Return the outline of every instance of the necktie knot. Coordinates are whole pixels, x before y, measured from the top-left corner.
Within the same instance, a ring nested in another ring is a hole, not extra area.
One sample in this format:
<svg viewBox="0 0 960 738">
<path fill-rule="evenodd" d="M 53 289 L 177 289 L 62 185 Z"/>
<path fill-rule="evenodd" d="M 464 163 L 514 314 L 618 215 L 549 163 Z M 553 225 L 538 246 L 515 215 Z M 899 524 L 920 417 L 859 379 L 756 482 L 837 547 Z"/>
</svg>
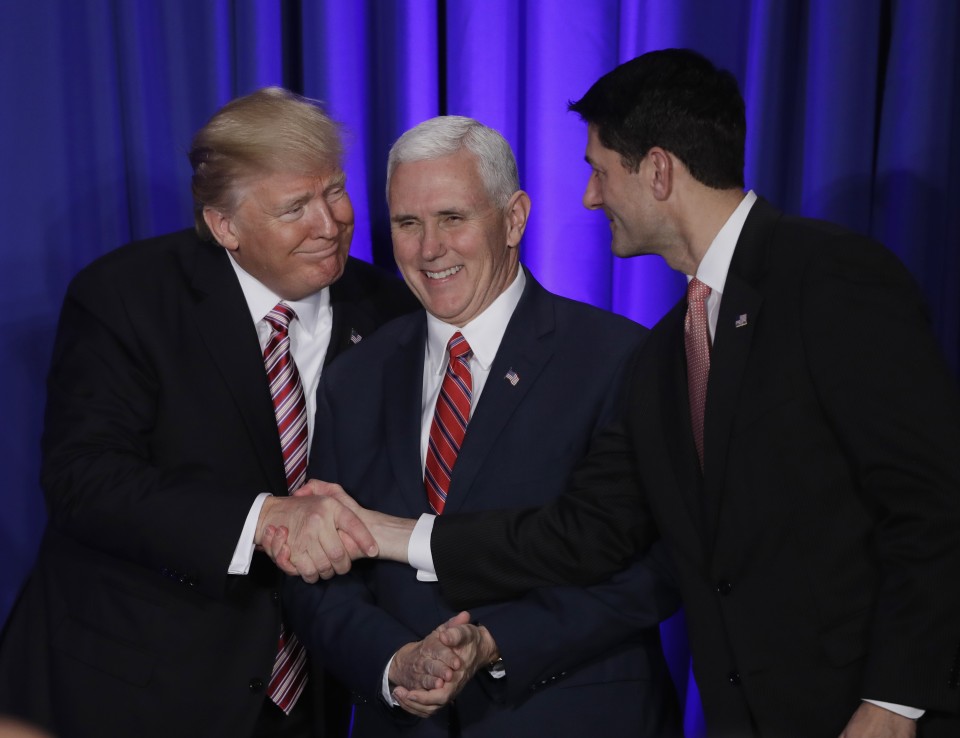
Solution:
<svg viewBox="0 0 960 738">
<path fill-rule="evenodd" d="M 450 339 L 447 346 L 451 361 L 459 359 L 469 359 L 472 354 L 472 350 L 468 343 L 458 330 Z"/>
<path fill-rule="evenodd" d="M 282 333 L 287 332 L 290 323 L 296 316 L 294 310 L 284 303 L 280 302 L 268 312 L 264 319 L 277 333 Z"/>
<path fill-rule="evenodd" d="M 688 304 L 697 302 L 701 302 L 707 299 L 711 293 L 711 288 L 697 278 L 693 278 L 688 284 L 687 295 Z"/>
</svg>

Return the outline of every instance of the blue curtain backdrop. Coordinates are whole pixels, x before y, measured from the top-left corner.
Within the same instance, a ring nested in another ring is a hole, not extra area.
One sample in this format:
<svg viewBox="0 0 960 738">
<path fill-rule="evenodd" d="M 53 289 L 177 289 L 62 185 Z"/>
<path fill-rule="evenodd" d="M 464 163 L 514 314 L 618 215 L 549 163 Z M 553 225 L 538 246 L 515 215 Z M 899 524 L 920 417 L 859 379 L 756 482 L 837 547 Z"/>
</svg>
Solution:
<svg viewBox="0 0 960 738">
<path fill-rule="evenodd" d="M 564 108 L 604 72 L 639 53 L 669 46 L 693 47 L 736 74 L 748 105 L 747 184 L 787 211 L 833 220 L 880 239 L 901 256 L 924 288 L 937 334 L 955 371 L 960 363 L 960 150 L 955 133 L 960 127 L 960 4 L 951 0 L 353 0 L 4 0 L 0 5 L 0 290 L 0 414 L 0 470 L 0 623 L 29 569 L 45 523 L 44 502 L 37 482 L 45 373 L 60 302 L 69 278 L 85 263 L 125 242 L 188 226 L 192 220 L 186 154 L 192 134 L 223 102 L 264 85 L 279 84 L 324 101 L 349 130 L 348 185 L 358 216 L 353 254 L 384 264 L 392 264 L 383 192 L 385 155 L 392 141 L 409 126 L 439 113 L 467 114 L 500 129 L 513 145 L 534 207 L 522 258 L 548 288 L 653 324 L 681 294 L 684 281 L 657 259 L 614 260 L 605 219 L 579 206 L 586 178 L 584 126 Z M 667 642 L 681 679 L 686 669 L 685 641 L 674 623 Z M 694 709 L 687 720 L 691 736 L 701 729 Z"/>
</svg>

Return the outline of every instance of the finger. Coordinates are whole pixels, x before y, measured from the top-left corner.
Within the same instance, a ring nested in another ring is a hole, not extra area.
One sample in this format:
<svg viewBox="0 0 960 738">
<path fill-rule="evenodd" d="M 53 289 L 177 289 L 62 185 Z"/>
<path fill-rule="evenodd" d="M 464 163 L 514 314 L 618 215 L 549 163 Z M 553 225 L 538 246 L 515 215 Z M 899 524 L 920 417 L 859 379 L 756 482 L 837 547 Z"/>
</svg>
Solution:
<svg viewBox="0 0 960 738">
<path fill-rule="evenodd" d="M 336 509 L 329 506 L 339 504 L 313 495 L 311 499 L 302 501 L 304 508 L 302 512 L 303 520 L 299 543 L 304 549 L 306 555 L 312 560 L 317 571 L 322 578 L 327 579 L 334 575 L 346 573 L 351 567 L 351 561 L 341 540 L 335 522 Z"/>
<path fill-rule="evenodd" d="M 450 702 L 459 690 L 455 691 L 449 688 L 438 690 L 406 690 L 402 699 L 394 695 L 398 702 L 422 709 L 433 707 L 434 711 Z"/>
<path fill-rule="evenodd" d="M 448 685 L 443 686 L 445 687 L 432 689 L 413 690 L 396 687 L 394 693 L 394 697 L 400 701 L 419 706 L 423 708 L 432 706 L 436 707 L 440 707 L 448 703 L 454 695 L 454 690 Z M 397 692 L 401 692 L 402 696 L 398 696 Z"/>
<path fill-rule="evenodd" d="M 344 531 L 339 531 L 341 541 L 346 551 L 348 557 L 353 561 L 358 559 L 367 557 L 367 553 Z"/>
<path fill-rule="evenodd" d="M 461 611 L 461 612 L 447 620 L 441 627 L 449 627 L 469 624 L 471 619 L 470 613 L 467 611 Z"/>
<path fill-rule="evenodd" d="M 272 559 L 276 560 L 277 555 L 282 547 L 282 543 L 286 536 L 280 534 L 278 527 L 274 525 L 268 525 L 264 529 L 260 544 L 262 548 Z"/>
<path fill-rule="evenodd" d="M 430 718 L 436 711 L 440 709 L 440 706 L 426 706 L 400 699 L 394 696 L 401 708 L 413 715 L 420 718 Z"/>
<path fill-rule="evenodd" d="M 292 575 L 296 575 L 297 571 L 290 561 L 290 555 L 291 555 L 289 546 L 283 545 L 275 560 L 276 565 L 286 573 Z"/>
<path fill-rule="evenodd" d="M 438 640 L 445 646 L 452 649 L 461 648 L 474 640 L 477 633 L 475 626 L 471 625 L 459 625 L 457 626 L 449 626 L 438 633 Z"/>
<path fill-rule="evenodd" d="M 335 500 L 329 500 L 330 504 L 335 504 L 339 506 L 335 516 L 337 530 L 351 539 L 361 551 L 371 558 L 377 557 L 379 550 L 375 538 L 356 512 Z"/>
</svg>

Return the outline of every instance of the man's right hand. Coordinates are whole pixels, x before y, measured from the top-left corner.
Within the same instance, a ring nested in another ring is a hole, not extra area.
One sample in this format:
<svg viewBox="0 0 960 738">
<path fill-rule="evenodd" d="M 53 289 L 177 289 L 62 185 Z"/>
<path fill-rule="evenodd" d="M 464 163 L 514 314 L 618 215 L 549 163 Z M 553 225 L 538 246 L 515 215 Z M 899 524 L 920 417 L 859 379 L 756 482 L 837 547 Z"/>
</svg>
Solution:
<svg viewBox="0 0 960 738">
<path fill-rule="evenodd" d="M 352 560 L 362 557 L 376 557 L 379 551 L 376 540 L 355 511 L 358 506 L 345 504 L 345 499 L 350 500 L 339 486 L 312 480 L 295 496 L 267 498 L 261 510 L 254 540 L 274 561 L 287 574 L 300 576 L 309 583 L 349 571 Z M 327 488 L 336 488 L 333 494 L 322 494 Z M 309 484 L 309 491 L 302 492 Z"/>
<path fill-rule="evenodd" d="M 312 584 L 319 578 L 327 578 L 348 572 L 352 561 L 362 557 L 373 557 L 407 563 L 407 546 L 416 521 L 392 516 L 362 507 L 349 496 L 340 485 L 311 479 L 287 498 L 270 498 L 277 500 L 305 498 L 326 500 L 346 524 L 322 528 L 324 536 L 320 541 L 320 563 L 326 564 L 325 568 L 304 569 L 313 578 L 308 578 L 293 559 L 292 534 L 287 525 L 281 522 L 264 521 L 265 516 L 262 511 L 255 543 L 263 548 L 280 569 L 291 575 L 299 575 Z M 339 534 L 339 542 L 332 532 Z"/>
</svg>

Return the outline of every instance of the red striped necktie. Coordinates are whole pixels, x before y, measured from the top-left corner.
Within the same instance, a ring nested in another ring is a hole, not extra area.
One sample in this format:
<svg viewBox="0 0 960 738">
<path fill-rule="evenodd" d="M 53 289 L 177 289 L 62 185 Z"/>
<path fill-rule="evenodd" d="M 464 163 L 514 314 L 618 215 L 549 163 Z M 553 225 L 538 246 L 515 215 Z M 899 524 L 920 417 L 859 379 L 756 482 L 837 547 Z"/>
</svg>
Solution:
<svg viewBox="0 0 960 738">
<path fill-rule="evenodd" d="M 281 302 L 263 318 L 273 329 L 264 351 L 264 360 L 275 412 L 284 464 L 288 491 L 293 492 L 306 481 L 308 435 L 306 409 L 302 382 L 290 351 L 289 324 L 297 316 L 290 307 Z M 307 678 L 306 651 L 294 633 L 287 631 L 282 623 L 276 658 L 267 691 L 268 697 L 288 715 L 305 688 Z"/>
<path fill-rule="evenodd" d="M 472 392 L 472 377 L 469 365 L 472 350 L 460 332 L 456 332 L 447 344 L 449 360 L 435 408 L 434 418 L 430 430 L 426 457 L 424 482 L 430 507 L 438 514 L 443 513 L 454 465 L 464 438 L 470 415 Z"/>
</svg>

